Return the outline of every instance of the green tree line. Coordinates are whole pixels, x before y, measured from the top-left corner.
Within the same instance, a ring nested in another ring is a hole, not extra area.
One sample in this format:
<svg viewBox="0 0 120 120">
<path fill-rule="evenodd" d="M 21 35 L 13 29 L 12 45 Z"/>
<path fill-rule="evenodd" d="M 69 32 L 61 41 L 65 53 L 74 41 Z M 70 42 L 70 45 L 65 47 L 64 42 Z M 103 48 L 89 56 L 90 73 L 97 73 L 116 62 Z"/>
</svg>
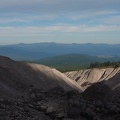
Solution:
<svg viewBox="0 0 120 120">
<path fill-rule="evenodd" d="M 115 67 L 120 67 L 120 61 L 109 61 L 101 63 L 99 62 L 91 63 L 89 68 L 95 68 L 108 67 L 112 67 L 117 68 Z"/>
</svg>

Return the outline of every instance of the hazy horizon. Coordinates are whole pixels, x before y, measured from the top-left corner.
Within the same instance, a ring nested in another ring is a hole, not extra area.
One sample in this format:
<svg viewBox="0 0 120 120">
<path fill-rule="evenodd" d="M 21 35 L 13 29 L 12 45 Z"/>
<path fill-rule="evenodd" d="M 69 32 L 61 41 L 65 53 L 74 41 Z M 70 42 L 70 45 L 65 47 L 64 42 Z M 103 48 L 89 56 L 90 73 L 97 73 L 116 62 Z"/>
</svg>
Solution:
<svg viewBox="0 0 120 120">
<path fill-rule="evenodd" d="M 38 44 L 47 43 L 45 44 L 49 43 L 48 44 L 52 43 L 59 44 L 101 44 L 112 45 L 116 45 L 120 44 L 120 43 L 115 44 L 111 43 L 112 44 L 108 43 L 64 43 L 60 42 L 62 43 L 58 42 L 41 42 L 31 43 L 27 43 L 23 42 L 25 43 L 15 43 L 11 44 L 13 43 L 9 44 L 0 44 L 0 46 L 12 45 L 23 44 L 27 44 L 25 45 L 29 44 L 27 45 L 32 44 Z"/>
</svg>

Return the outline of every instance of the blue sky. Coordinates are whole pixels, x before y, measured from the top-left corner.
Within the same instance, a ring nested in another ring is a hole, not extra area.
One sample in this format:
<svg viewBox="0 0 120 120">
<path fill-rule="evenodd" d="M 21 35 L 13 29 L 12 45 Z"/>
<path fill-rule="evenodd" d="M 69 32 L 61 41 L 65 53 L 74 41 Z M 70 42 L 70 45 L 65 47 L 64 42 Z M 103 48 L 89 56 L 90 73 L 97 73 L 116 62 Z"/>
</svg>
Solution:
<svg viewBox="0 0 120 120">
<path fill-rule="evenodd" d="M 120 43 L 120 0 L 0 0 L 0 45 L 5 44 L 28 43 L 50 42 L 65 43 L 101 43 L 116 44 Z"/>
</svg>

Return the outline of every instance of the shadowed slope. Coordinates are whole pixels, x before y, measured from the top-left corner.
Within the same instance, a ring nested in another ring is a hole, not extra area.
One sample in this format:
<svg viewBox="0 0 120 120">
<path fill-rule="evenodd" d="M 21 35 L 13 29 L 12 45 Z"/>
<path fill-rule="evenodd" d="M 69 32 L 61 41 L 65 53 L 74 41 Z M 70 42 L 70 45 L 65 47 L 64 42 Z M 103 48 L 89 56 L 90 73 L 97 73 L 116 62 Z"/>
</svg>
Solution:
<svg viewBox="0 0 120 120">
<path fill-rule="evenodd" d="M 45 89 L 45 90 L 59 86 L 63 87 L 65 91 L 66 90 L 67 91 L 71 89 L 75 89 L 80 90 L 79 85 L 72 81 L 71 83 L 71 79 L 67 78 L 65 75 L 54 69 L 54 70 L 46 66 L 42 65 L 32 64 L 24 62 L 17 62 L 10 59 L 6 57 L 0 56 L 0 86 L 1 92 L 0 94 L 3 95 L 9 94 L 10 95 L 17 95 L 25 93 L 30 89 L 30 86 L 33 86 L 34 88 L 41 89 Z"/>
</svg>

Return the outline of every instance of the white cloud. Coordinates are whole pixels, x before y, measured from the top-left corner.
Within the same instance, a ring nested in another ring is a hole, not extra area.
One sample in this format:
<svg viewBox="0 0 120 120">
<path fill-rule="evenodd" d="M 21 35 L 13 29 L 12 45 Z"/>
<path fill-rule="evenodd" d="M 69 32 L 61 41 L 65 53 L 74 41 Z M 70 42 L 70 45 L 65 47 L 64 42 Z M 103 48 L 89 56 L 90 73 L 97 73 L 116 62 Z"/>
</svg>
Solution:
<svg viewBox="0 0 120 120">
<path fill-rule="evenodd" d="M 115 14 L 120 12 L 120 6 L 119 8 L 120 2 L 120 0 L 79 0 L 0 0 L 0 15 L 1 13 L 0 20 L 0 24 L 14 22 L 31 22 L 37 20 L 52 20 L 62 18 L 62 19 L 66 18 L 72 20 L 78 20 L 87 18 L 91 18 L 103 16 Z M 115 18 L 110 18 L 110 20 L 106 18 L 106 21 L 110 22 L 114 24 L 113 22 L 115 22 L 119 23 L 120 20 L 116 19 Z M 98 18 L 99 23 L 104 20 L 100 19 L 100 21 Z M 120 18 L 117 16 L 116 14 L 116 18 Z"/>
<path fill-rule="evenodd" d="M 15 13 L 14 15 L 7 17 L 1 17 L 0 20 L 0 24 L 8 23 L 15 22 L 20 23 L 18 22 L 26 23 L 31 22 L 37 20 L 52 20 L 56 18 L 56 16 L 50 15 L 41 15 L 43 16 L 35 15 L 26 15 L 24 14 L 20 16 L 17 16 Z M 19 25 L 19 24 L 18 23 L 18 25 Z"/>
<path fill-rule="evenodd" d="M 74 20 L 77 21 L 75 20 L 88 19 L 89 17 L 89 20 L 85 22 L 87 22 L 95 20 L 99 21 L 100 24 L 100 22 L 105 23 L 112 23 L 110 24 L 114 23 L 112 24 L 116 23 L 120 23 L 120 16 L 116 15 L 118 14 L 118 12 L 110 10 L 108 11 L 88 11 L 77 13 L 73 13 L 61 15 L 46 15 L 30 14 L 14 14 L 16 13 L 12 14 L 6 14 L 2 17 L 1 15 L 0 20 L 0 24 L 11 23 L 11 22 L 15 22 L 17 23 L 22 22 L 23 24 L 33 22 L 37 20 L 38 22 L 39 20 L 42 21 L 46 20 L 51 21 L 57 19 L 58 24 L 59 23 L 59 19 L 68 19 L 74 21 Z M 109 15 L 109 16 L 110 17 L 100 18 L 96 18 L 102 16 L 107 16 L 105 15 Z M 111 14 L 112 15 L 115 14 L 114 16 L 110 16 Z M 64 24 L 63 22 L 62 24 Z M 5 16 L 7 17 L 4 17 Z M 19 24 L 18 25 L 19 27 Z"/>
<path fill-rule="evenodd" d="M 115 16 L 110 16 L 106 18 L 103 18 L 99 20 L 101 23 L 110 24 L 117 24 L 115 25 L 120 24 L 120 15 L 113 15 Z"/>
<path fill-rule="evenodd" d="M 17 22 L 27 22 L 31 21 L 27 19 L 26 21 L 26 19 L 16 18 L 6 18 L 8 19 L 4 18 L 0 18 L 0 24 L 6 23 Z"/>
<path fill-rule="evenodd" d="M 41 27 L 0 27 L 0 36 L 23 36 L 27 35 L 31 36 L 33 35 L 48 34 L 48 33 L 51 34 L 51 32 L 59 32 L 66 33 L 85 32 L 105 32 L 116 31 L 120 31 L 120 26 L 111 25 L 111 26 L 100 25 L 94 26 L 88 26 L 84 25 L 80 26 L 75 26 L 65 25 L 67 26 L 63 25 L 65 26 L 57 26 Z"/>
<path fill-rule="evenodd" d="M 108 10 L 102 11 L 104 10 L 98 11 L 94 11 L 88 10 L 90 11 L 82 11 L 78 13 L 73 13 L 66 15 L 65 14 L 66 18 L 74 19 L 72 20 L 77 20 L 86 18 L 90 18 L 103 16 L 110 15 L 117 14 L 119 12 L 112 10 Z M 116 15 L 116 16 L 117 16 L 118 15 Z"/>
</svg>

